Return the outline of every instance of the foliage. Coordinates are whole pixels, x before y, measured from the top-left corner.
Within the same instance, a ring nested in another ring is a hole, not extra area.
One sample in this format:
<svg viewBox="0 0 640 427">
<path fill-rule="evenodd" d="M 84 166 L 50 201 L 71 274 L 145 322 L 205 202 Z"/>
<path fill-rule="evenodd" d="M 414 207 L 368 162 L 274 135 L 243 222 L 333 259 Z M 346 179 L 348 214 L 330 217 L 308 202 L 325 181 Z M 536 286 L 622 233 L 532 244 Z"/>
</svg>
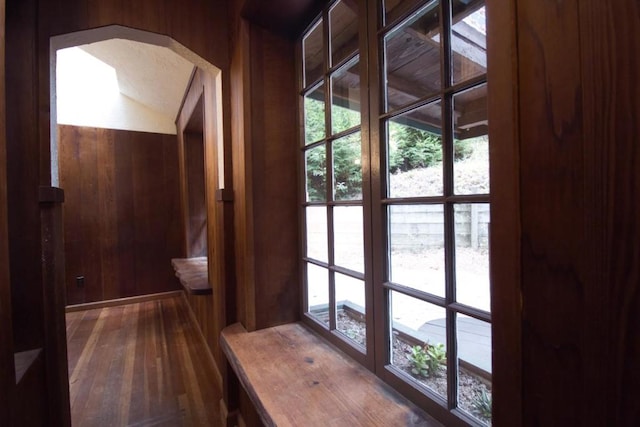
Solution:
<svg viewBox="0 0 640 427">
<path fill-rule="evenodd" d="M 389 170 L 391 173 L 402 172 L 418 168 L 422 168 L 430 166 L 442 161 L 442 142 L 440 136 L 431 133 L 417 128 L 396 123 L 390 121 L 389 132 L 390 147 L 389 158 Z"/>
<path fill-rule="evenodd" d="M 492 396 L 484 389 L 486 388 L 481 388 L 474 398 L 472 405 L 478 412 L 482 416 L 490 420 L 492 413 Z"/>
<path fill-rule="evenodd" d="M 413 346 L 408 357 L 413 366 L 411 370 L 413 374 L 428 377 L 436 373 L 441 364 L 443 364 L 446 360 L 446 351 L 443 344 L 439 343 L 434 345 L 430 345 L 427 343 L 423 346 Z"/>
<path fill-rule="evenodd" d="M 411 126 L 391 121 L 389 127 L 389 172 L 395 173 L 433 166 L 441 162 L 443 154 L 441 136 L 434 133 Z M 362 199 L 361 146 L 360 131 L 333 142 L 332 149 L 333 154 L 332 159 L 335 200 Z M 306 151 L 307 194 L 310 201 L 324 201 L 326 197 L 327 174 L 326 169 L 326 148 L 324 144 Z M 326 138 L 325 125 L 325 103 L 308 96 L 304 100 L 305 110 L 305 142 L 309 144 L 321 141 Z M 360 121 L 359 112 L 336 105 L 331 110 L 333 131 L 342 131 L 358 125 Z M 455 140 L 454 145 L 454 156 L 457 161 L 471 156 L 474 146 L 465 140 Z"/>
</svg>

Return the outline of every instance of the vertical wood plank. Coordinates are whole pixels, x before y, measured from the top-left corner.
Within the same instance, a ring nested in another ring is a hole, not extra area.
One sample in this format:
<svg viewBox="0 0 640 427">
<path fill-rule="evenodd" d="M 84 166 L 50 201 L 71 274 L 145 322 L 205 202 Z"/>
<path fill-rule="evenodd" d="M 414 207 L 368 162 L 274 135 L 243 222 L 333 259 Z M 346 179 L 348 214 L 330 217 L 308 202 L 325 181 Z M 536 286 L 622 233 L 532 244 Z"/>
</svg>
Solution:
<svg viewBox="0 0 640 427">
<path fill-rule="evenodd" d="M 181 253 L 181 235 L 179 215 L 177 146 L 175 136 L 67 126 L 60 126 L 60 161 L 61 181 L 66 188 L 65 223 L 67 282 L 70 303 L 89 302 L 175 290 L 178 286 L 170 262 Z M 77 288 L 74 278 L 79 275 L 85 276 L 85 288 Z"/>
<path fill-rule="evenodd" d="M 7 196 L 6 179 L 0 179 L 0 419 L 11 420 L 12 396 L 15 385 L 15 372 L 13 350 L 12 315 L 11 294 L 9 270 L 9 257 L 7 215 Z M 3 24 L 0 28 L 0 176 L 6 177 L 6 153 L 5 68 L 5 0 L 0 0 L 0 20 Z"/>
<path fill-rule="evenodd" d="M 492 362 L 492 420 L 493 424 L 516 427 L 522 425 L 522 370 L 513 367 L 514 361 L 522 361 L 521 330 L 522 307 L 521 294 L 521 253 L 519 156 L 518 61 L 516 2 L 510 0 L 494 0 L 486 3 L 487 20 L 492 24 L 487 27 L 488 92 L 492 95 L 488 97 L 491 173 L 491 183 L 501 183 L 491 187 L 491 300 L 493 357 Z"/>
<path fill-rule="evenodd" d="M 640 85 L 636 82 L 640 71 L 640 61 L 637 54 L 640 48 L 640 5 L 633 1 L 599 2 L 590 0 L 580 2 L 579 12 L 581 61 L 583 92 L 585 159 L 585 201 L 586 253 L 584 307 L 586 317 L 582 332 L 586 352 L 582 407 L 584 424 L 634 425 L 640 421 L 639 395 L 640 373 L 635 361 L 640 359 L 640 258 L 639 250 L 640 224 L 637 213 L 640 208 L 640 151 L 637 139 L 640 129 Z M 607 396 L 607 405 L 597 396 Z"/>
</svg>

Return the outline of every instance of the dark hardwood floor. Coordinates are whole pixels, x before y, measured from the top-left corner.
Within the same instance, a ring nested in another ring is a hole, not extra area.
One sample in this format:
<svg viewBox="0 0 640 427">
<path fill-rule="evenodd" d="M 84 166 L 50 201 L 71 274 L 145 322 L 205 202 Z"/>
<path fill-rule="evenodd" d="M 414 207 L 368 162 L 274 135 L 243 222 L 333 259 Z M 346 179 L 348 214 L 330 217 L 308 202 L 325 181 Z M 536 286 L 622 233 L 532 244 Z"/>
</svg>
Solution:
<svg viewBox="0 0 640 427">
<path fill-rule="evenodd" d="M 73 426 L 220 426 L 219 405 L 221 394 L 215 383 L 212 361 L 205 350 L 205 345 L 197 328 L 189 315 L 185 300 L 179 296 L 152 301 L 67 313 L 67 330 L 71 408 Z"/>
</svg>

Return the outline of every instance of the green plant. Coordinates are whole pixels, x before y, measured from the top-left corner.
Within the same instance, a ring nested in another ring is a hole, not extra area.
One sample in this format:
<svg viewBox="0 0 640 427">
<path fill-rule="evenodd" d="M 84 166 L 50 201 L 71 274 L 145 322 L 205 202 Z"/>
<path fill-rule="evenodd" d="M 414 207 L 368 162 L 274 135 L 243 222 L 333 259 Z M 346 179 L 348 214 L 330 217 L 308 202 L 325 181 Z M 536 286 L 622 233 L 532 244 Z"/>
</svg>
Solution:
<svg viewBox="0 0 640 427">
<path fill-rule="evenodd" d="M 478 414 L 490 420 L 492 413 L 492 396 L 487 392 L 485 388 L 481 388 L 479 392 L 477 392 L 473 400 L 472 405 L 476 410 Z"/>
<path fill-rule="evenodd" d="M 441 364 L 445 363 L 446 357 L 446 351 L 443 344 L 440 343 L 433 345 L 427 343 L 423 346 L 415 346 L 411 348 L 408 358 L 411 362 L 412 366 L 411 372 L 415 375 L 420 375 L 424 377 L 428 377 L 436 373 Z"/>
</svg>

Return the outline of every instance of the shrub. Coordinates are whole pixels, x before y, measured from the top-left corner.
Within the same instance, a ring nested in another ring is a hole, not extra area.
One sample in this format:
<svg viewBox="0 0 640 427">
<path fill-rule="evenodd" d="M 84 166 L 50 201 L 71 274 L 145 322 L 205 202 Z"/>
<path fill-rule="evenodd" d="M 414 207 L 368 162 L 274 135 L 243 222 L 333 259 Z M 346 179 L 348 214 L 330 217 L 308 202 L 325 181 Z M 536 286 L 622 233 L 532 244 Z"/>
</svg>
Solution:
<svg viewBox="0 0 640 427">
<path fill-rule="evenodd" d="M 490 419 L 492 414 L 492 396 L 482 387 L 479 392 L 475 395 L 472 405 L 480 415 L 486 418 Z"/>
<path fill-rule="evenodd" d="M 439 343 L 434 345 L 430 345 L 427 343 L 423 346 L 416 346 L 412 347 L 408 357 L 412 365 L 411 372 L 415 375 L 419 375 L 424 377 L 428 377 L 436 373 L 442 363 L 443 364 L 446 360 L 446 351 L 443 344 Z"/>
</svg>

